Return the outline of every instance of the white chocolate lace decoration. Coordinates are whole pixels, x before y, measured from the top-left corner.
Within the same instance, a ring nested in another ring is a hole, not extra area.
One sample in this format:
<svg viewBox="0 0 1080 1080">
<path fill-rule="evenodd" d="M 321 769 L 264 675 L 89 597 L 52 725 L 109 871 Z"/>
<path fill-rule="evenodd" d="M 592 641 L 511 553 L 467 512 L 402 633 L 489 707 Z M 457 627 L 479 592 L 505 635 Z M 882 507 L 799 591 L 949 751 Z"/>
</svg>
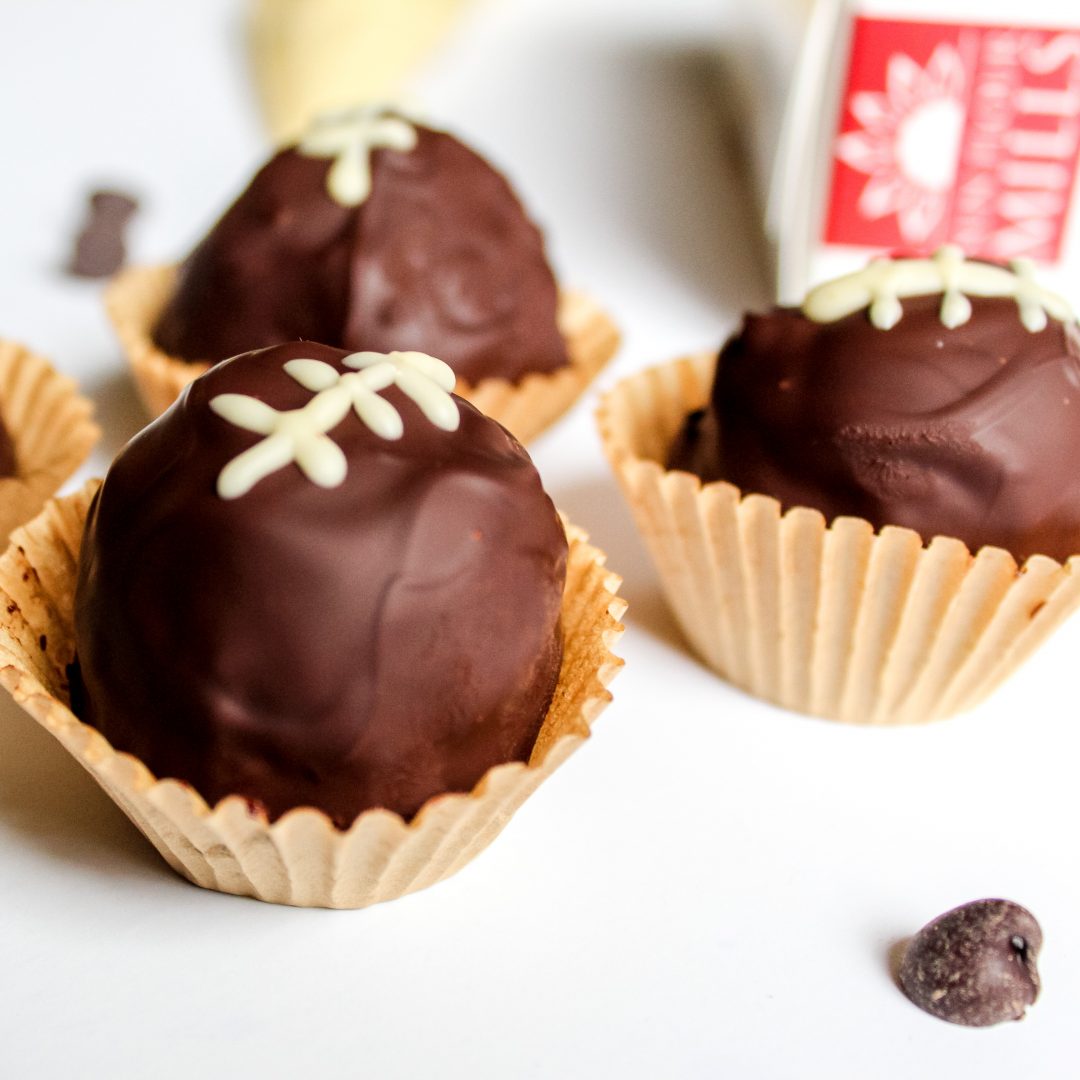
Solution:
<svg viewBox="0 0 1080 1080">
<path fill-rule="evenodd" d="M 889 330 L 899 322 L 903 313 L 901 299 L 942 293 L 940 320 L 949 329 L 966 324 L 973 312 L 968 296 L 1015 298 L 1021 323 L 1029 332 L 1036 333 L 1046 329 L 1049 315 L 1062 322 L 1072 322 L 1075 317 L 1067 300 L 1035 283 L 1034 264 L 1028 259 L 1015 259 L 1008 268 L 967 259 L 957 246 L 947 245 L 938 249 L 932 257 L 916 259 L 875 259 L 864 269 L 818 286 L 808 293 L 802 307 L 803 314 L 815 322 L 833 322 L 869 306 L 870 322 L 879 329 Z"/>
<path fill-rule="evenodd" d="M 388 115 L 385 106 L 363 106 L 345 111 L 322 114 L 314 120 L 309 131 L 298 144 L 298 150 L 305 155 L 316 157 L 330 157 L 335 159 L 327 175 L 327 190 L 334 200 L 345 207 L 360 206 L 370 194 L 372 182 L 370 153 L 378 147 L 410 152 L 417 144 L 417 132 L 412 123 L 397 116 Z"/>
<path fill-rule="evenodd" d="M 357 370 L 342 373 L 328 363 L 312 359 L 293 359 L 283 369 L 303 387 L 317 395 L 300 409 L 280 411 L 249 395 L 230 393 L 215 396 L 209 403 L 214 412 L 234 425 L 266 437 L 225 465 L 218 477 L 217 492 L 224 499 L 239 498 L 272 473 L 294 462 L 315 485 L 330 489 L 343 483 L 348 470 L 345 455 L 328 434 L 352 410 L 373 433 L 390 441 L 401 437 L 405 428 L 399 412 L 378 393 L 394 384 L 404 392 L 431 423 L 445 431 L 455 431 L 461 422 L 458 407 L 451 395 L 456 380 L 452 369 L 442 361 L 418 352 L 356 352 L 344 358 L 343 365 Z"/>
</svg>

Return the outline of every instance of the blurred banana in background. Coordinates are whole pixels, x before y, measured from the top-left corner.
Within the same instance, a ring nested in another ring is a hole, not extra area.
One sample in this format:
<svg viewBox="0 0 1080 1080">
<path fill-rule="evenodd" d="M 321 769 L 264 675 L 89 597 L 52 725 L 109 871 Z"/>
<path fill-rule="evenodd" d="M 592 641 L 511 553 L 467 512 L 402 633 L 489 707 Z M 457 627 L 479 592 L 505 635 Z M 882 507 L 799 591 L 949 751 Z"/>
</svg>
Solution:
<svg viewBox="0 0 1080 1080">
<path fill-rule="evenodd" d="M 250 41 L 254 74 L 267 123 L 275 141 L 282 142 L 299 137 L 315 113 L 398 96 L 405 80 L 429 55 L 474 0 L 253 0 L 250 27 Z"/>
</svg>

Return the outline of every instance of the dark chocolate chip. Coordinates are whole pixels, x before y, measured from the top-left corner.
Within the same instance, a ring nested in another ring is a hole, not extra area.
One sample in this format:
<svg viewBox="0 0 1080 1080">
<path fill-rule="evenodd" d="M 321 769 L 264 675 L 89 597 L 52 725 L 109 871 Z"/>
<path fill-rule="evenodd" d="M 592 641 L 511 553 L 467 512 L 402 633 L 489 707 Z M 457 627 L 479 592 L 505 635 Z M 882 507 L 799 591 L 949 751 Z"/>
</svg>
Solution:
<svg viewBox="0 0 1080 1080">
<path fill-rule="evenodd" d="M 139 203 L 135 198 L 122 192 L 99 190 L 89 194 L 86 218 L 75 241 L 73 253 L 66 272 L 74 276 L 90 278 L 108 277 L 121 268 L 126 260 L 124 232 Z"/>
<path fill-rule="evenodd" d="M 927 924 L 909 943 L 899 969 L 899 983 L 910 1000 L 925 1011 L 949 1022 L 970 1026 L 987 1026 L 1008 1020 L 1020 1020 L 1027 1006 L 1035 1002 L 1041 985 L 1035 963 L 1042 941 L 1042 932 L 1035 918 L 1025 908 L 1003 899 L 984 899 L 959 906 Z"/>
<path fill-rule="evenodd" d="M 169 355 L 191 361 L 218 361 L 249 350 L 295 340 L 312 340 L 356 350 L 415 349 L 440 357 L 468 384 L 496 376 L 516 382 L 533 372 L 554 372 L 570 362 L 557 322 L 558 288 L 544 253 L 543 239 L 504 177 L 476 153 L 449 134 L 416 125 L 416 146 L 408 151 L 377 149 L 370 156 L 372 184 L 368 198 L 359 206 L 342 206 L 327 190 L 328 159 L 310 156 L 291 146 L 276 154 L 184 263 L 175 288 L 153 331 L 154 341 Z"/>
</svg>

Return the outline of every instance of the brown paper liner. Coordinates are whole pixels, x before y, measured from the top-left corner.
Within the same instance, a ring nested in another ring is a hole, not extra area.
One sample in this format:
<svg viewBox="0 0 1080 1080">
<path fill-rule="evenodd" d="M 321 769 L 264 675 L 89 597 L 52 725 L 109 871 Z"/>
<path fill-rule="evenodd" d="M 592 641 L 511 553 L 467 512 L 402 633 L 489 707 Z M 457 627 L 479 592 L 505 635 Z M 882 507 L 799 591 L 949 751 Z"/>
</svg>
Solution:
<svg viewBox="0 0 1080 1080">
<path fill-rule="evenodd" d="M 970 708 L 992 691 L 1080 604 L 1080 556 L 1063 565 L 1045 556 L 1031 556 L 1021 569 L 1006 551 L 988 546 L 972 556 L 960 540 L 936 536 L 926 547 L 917 532 L 890 526 L 877 533 L 866 520 L 840 516 L 829 527 L 819 512 L 799 507 L 782 514 L 778 501 L 759 494 L 745 495 L 727 482 L 703 484 L 691 473 L 664 469 L 666 454 L 687 413 L 707 404 L 717 357 L 711 353 L 686 358 L 627 377 L 605 396 L 596 416 L 605 450 L 657 567 L 667 599 L 692 647 L 711 668 L 749 693 L 797 711 L 857 723 L 895 724 L 933 720 Z"/>
<path fill-rule="evenodd" d="M 552 373 L 532 373 L 516 384 L 500 378 L 487 378 L 474 385 L 459 380 L 455 392 L 507 428 L 524 444 L 532 440 L 571 407 L 618 349 L 620 334 L 612 321 L 589 297 L 579 293 L 562 293 L 558 314 L 559 327 L 568 345 L 571 364 Z M 149 412 L 156 417 L 168 408 L 188 383 L 208 369 L 209 363 L 193 363 L 169 356 L 155 345 L 151 332 L 173 291 L 177 272 L 176 266 L 128 268 L 115 277 L 106 290 L 106 307 L 126 354 L 141 398 Z"/>
<path fill-rule="evenodd" d="M 362 102 L 385 102 L 398 96 L 407 77 L 418 68 L 458 20 L 473 0 L 252 0 L 249 23 L 252 70 L 270 135 L 277 144 L 301 137 L 315 116 L 326 111 L 352 107 Z"/>
<path fill-rule="evenodd" d="M 570 552 L 562 612 L 565 654 L 555 696 L 528 764 L 512 763 L 491 768 L 470 793 L 444 795 L 429 800 L 410 823 L 388 810 L 365 811 L 347 831 L 338 831 L 324 814 L 311 808 L 293 810 L 271 825 L 238 797 L 228 797 L 211 809 L 188 784 L 158 779 L 137 759 L 113 749 L 98 731 L 80 722 L 70 710 L 66 668 L 74 656 L 73 599 L 79 550 L 86 514 L 99 481 L 90 481 L 78 494 L 50 502 L 41 514 L 17 533 L 0 561 L 0 680 L 19 704 L 55 736 L 94 777 L 176 871 L 202 887 L 294 906 L 358 908 L 425 888 L 456 872 L 491 842 L 530 793 L 589 736 L 591 725 L 612 697 L 606 688 L 623 662 L 610 651 L 623 629 L 619 621 L 626 605 L 616 594 L 619 578 L 603 568 L 604 554 L 588 544 L 584 532 L 567 524 Z"/>
<path fill-rule="evenodd" d="M 101 433 L 92 419 L 93 405 L 77 393 L 75 381 L 57 373 L 46 360 L 13 342 L 0 341 L 0 413 L 14 445 L 17 476 L 0 478 L 0 542 L 6 542 L 10 532 L 36 515 L 44 504 L 84 461 Z"/>
</svg>

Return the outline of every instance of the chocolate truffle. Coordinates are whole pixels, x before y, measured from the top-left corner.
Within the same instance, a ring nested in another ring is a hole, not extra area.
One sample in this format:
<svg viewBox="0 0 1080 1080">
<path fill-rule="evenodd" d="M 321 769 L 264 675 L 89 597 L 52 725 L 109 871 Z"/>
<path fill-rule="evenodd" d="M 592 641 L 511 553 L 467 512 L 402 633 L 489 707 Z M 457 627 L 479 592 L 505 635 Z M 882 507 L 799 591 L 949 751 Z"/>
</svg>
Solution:
<svg viewBox="0 0 1080 1080">
<path fill-rule="evenodd" d="M 542 239 L 505 179 L 483 159 L 452 136 L 392 114 L 368 109 L 322 118 L 304 140 L 276 154 L 181 267 L 177 288 L 153 331 L 159 348 L 188 361 L 217 361 L 246 350 L 303 338 L 366 351 L 417 350 L 438 354 L 469 384 L 496 375 L 515 382 L 530 372 L 550 372 L 570 363 L 566 346 L 556 323 L 558 289 L 545 257 Z"/>
<path fill-rule="evenodd" d="M 764 315 L 747 315 L 740 332 L 723 347 L 708 408 L 690 417 L 670 453 L 669 467 L 692 471 L 706 481 L 725 479 L 745 491 L 775 496 L 786 508 L 802 505 L 820 510 L 829 520 L 842 514 L 863 517 L 875 526 L 906 525 L 928 540 L 937 534 L 961 538 L 973 552 L 984 545 L 1002 546 L 1020 561 L 1036 552 L 1062 560 L 1080 552 L 1080 334 L 1065 302 L 1035 285 L 1026 271 L 963 260 L 953 249 L 944 249 L 931 260 L 882 260 L 811 293 L 803 309 L 777 308 Z"/>
<path fill-rule="evenodd" d="M 13 477 L 17 472 L 17 465 L 13 440 L 2 418 L 0 418 L 0 478 Z"/>
<path fill-rule="evenodd" d="M 159 775 L 187 781 L 209 802 L 240 794 L 276 818 L 294 806 L 317 806 L 342 828 L 368 807 L 385 807 L 409 817 L 435 794 L 469 790 L 493 764 L 528 758 L 552 697 L 561 664 L 560 611 L 567 547 L 560 521 L 525 450 L 499 425 L 447 392 L 454 378 L 445 365 L 419 354 L 355 354 L 311 343 L 293 343 L 234 357 L 197 379 L 168 411 L 130 442 L 111 467 L 87 518 L 76 596 L 77 665 L 72 678 L 76 714 Z"/>
<path fill-rule="evenodd" d="M 947 1021 L 968 1026 L 988 1026 L 1005 1021 L 1022 1019 L 1028 1006 L 1035 1002 L 1041 985 L 1035 962 L 1042 943 L 1041 928 L 1030 912 L 1015 903 L 999 899 L 986 899 L 965 904 L 948 912 L 929 923 L 908 944 L 898 973 L 901 987 L 912 1002 L 929 1013 Z"/>
</svg>

